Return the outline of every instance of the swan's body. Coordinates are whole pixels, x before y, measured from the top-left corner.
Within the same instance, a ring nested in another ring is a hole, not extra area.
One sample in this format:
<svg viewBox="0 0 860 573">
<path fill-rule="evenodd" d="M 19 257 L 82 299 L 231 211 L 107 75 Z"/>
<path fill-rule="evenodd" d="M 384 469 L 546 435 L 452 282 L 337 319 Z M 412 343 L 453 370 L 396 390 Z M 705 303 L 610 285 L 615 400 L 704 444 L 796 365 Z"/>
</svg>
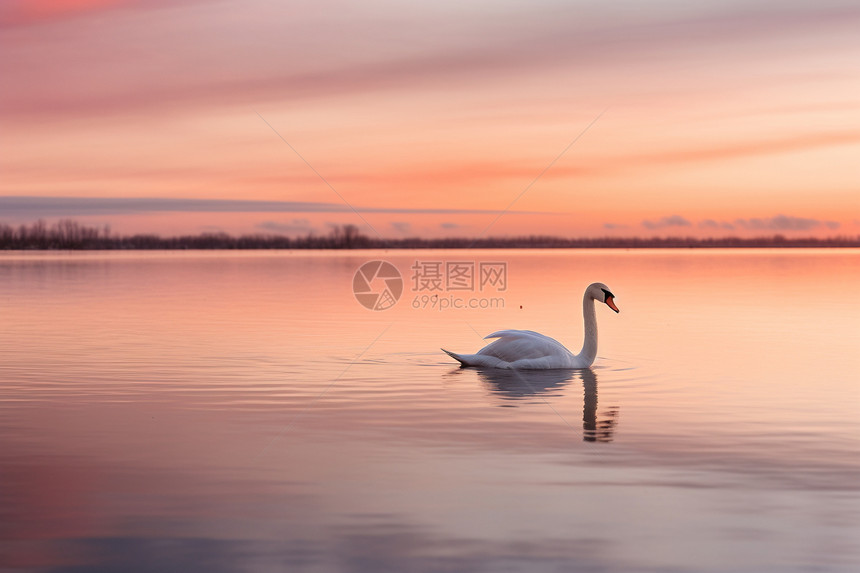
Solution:
<svg viewBox="0 0 860 573">
<path fill-rule="evenodd" d="M 513 369 L 534 369 L 589 368 L 595 360 L 597 352 L 597 327 L 594 301 L 599 300 L 605 303 L 616 312 L 619 312 L 614 303 L 614 296 L 603 283 L 592 283 L 585 291 L 583 298 L 584 340 L 580 354 L 573 354 L 556 340 L 536 332 L 525 330 L 506 330 L 495 332 L 485 337 L 487 339 L 498 339 L 483 348 L 476 354 L 458 354 L 442 349 L 442 350 L 465 366 Z"/>
</svg>

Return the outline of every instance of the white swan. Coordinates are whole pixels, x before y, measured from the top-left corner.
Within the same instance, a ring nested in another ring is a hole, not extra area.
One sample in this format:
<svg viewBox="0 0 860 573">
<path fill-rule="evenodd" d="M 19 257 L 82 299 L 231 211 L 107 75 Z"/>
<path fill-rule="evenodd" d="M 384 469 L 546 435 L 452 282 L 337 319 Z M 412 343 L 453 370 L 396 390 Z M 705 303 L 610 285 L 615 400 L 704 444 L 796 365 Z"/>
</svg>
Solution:
<svg viewBox="0 0 860 573">
<path fill-rule="evenodd" d="M 604 283 L 593 283 L 587 287 L 583 297 L 584 340 L 582 349 L 579 354 L 574 355 L 556 340 L 536 332 L 525 330 L 506 330 L 494 332 L 484 339 L 498 338 L 475 354 L 458 354 L 442 349 L 446 353 L 461 363 L 461 366 L 472 366 L 511 369 L 532 369 L 589 368 L 594 361 L 597 353 L 597 327 L 594 300 L 599 300 L 605 303 L 618 314 L 619 310 L 614 302 L 614 296 Z"/>
</svg>

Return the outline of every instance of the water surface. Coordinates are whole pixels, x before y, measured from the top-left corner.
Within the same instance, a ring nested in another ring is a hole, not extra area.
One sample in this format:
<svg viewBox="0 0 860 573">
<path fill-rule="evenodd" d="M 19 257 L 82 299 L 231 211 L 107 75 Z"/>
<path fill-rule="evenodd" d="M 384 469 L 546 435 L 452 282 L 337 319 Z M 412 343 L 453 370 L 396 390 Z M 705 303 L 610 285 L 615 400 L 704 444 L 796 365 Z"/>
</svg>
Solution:
<svg viewBox="0 0 860 573">
<path fill-rule="evenodd" d="M 0 264 L 0 569 L 14 571 L 739 571 L 860 571 L 860 352 L 860 250 L 641 251 L 489 251 L 1 253 Z M 529 328 L 557 338 L 576 352 L 582 343 L 581 292 L 593 280 L 613 288 L 621 314 L 598 307 L 599 357 L 592 370 L 522 373 L 461 369 L 438 348 L 469 353 L 483 346 L 482 336 L 503 328 Z M 493 308 L 447 309 L 425 306 L 413 280 L 415 262 L 505 262 L 506 287 L 438 292 L 439 296 L 501 299 Z M 386 311 L 367 311 L 352 294 L 354 273 L 364 262 L 388 260 L 404 275 L 401 299 Z"/>
</svg>

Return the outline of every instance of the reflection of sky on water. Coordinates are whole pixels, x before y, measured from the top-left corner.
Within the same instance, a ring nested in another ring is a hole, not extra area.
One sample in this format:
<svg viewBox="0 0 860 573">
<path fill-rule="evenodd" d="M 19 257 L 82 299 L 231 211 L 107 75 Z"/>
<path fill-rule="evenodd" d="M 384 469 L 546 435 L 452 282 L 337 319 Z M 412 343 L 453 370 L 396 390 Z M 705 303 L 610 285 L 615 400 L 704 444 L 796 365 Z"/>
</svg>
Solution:
<svg viewBox="0 0 860 573">
<path fill-rule="evenodd" d="M 364 255 L 99 254 L 0 259 L 0 296 L 19 302 L 4 308 L 4 328 L 0 330 L 0 441 L 0 558 L 14 567 L 60 571 L 250 570 L 403 571 L 477 570 L 682 571 L 853 571 L 860 560 L 855 541 L 858 530 L 856 372 L 859 366 L 849 334 L 860 320 L 860 278 L 855 255 L 720 254 L 510 253 L 509 308 L 452 315 L 418 312 L 405 305 L 377 314 L 358 306 L 348 287 Z M 574 284 L 585 269 L 606 279 L 625 303 L 621 315 L 600 314 L 601 346 L 594 370 L 518 372 L 459 369 L 437 347 L 473 348 L 482 344 L 477 334 L 505 327 L 532 327 L 576 348 L 581 335 Z M 768 305 L 730 291 L 737 272 L 748 290 L 768 293 Z M 821 280 L 839 289 L 841 301 L 806 297 Z M 815 364 L 801 358 L 799 347 L 815 352 Z M 664 284 L 684 285 L 665 297 Z"/>
</svg>

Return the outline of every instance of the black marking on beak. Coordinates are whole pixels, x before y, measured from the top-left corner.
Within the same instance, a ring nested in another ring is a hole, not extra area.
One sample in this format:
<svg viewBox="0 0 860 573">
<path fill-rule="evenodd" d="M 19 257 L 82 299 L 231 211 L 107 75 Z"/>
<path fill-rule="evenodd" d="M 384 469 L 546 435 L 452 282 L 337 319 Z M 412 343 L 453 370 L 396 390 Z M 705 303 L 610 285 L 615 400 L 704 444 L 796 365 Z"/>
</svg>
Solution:
<svg viewBox="0 0 860 573">
<path fill-rule="evenodd" d="M 604 297 L 604 303 L 606 302 L 607 298 L 611 297 L 614 298 L 614 296 L 611 292 L 606 289 L 601 289 L 603 292 L 605 296 Z"/>
</svg>

